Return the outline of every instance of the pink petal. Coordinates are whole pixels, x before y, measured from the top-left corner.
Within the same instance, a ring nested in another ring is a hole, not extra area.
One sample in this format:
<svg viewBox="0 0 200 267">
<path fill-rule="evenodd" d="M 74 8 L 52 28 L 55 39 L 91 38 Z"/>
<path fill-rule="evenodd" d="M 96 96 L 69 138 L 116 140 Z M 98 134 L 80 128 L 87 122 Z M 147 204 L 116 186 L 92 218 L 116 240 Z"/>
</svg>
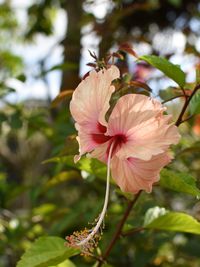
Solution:
<svg viewBox="0 0 200 267">
<path fill-rule="evenodd" d="M 113 157 L 111 164 L 111 168 L 112 176 L 122 191 L 127 192 L 136 193 L 141 190 L 145 190 L 147 192 L 151 192 L 153 183 L 157 182 L 159 179 L 159 173 L 161 169 L 171 161 L 171 159 L 167 153 L 163 153 L 156 156 L 153 156 L 151 160 L 146 161 L 134 158 L 120 159 L 116 156 Z"/>
<path fill-rule="evenodd" d="M 107 163 L 108 155 L 110 146 L 112 142 L 112 139 L 110 139 L 110 140 L 100 145 L 94 149 L 95 150 L 90 153 L 92 158 L 96 158 L 105 163 Z"/>
<path fill-rule="evenodd" d="M 70 110 L 73 117 L 76 122 L 76 128 L 78 132 L 79 149 L 80 155 L 76 156 L 75 160 L 78 160 L 84 153 L 92 151 L 95 147 L 102 143 L 106 142 L 109 138 L 104 135 L 106 131 L 107 122 L 105 120 L 105 115 L 109 107 L 109 102 L 111 95 L 115 89 L 111 84 L 113 80 L 119 77 L 119 71 L 117 67 L 112 66 L 107 70 L 102 70 L 98 72 L 92 70 L 89 75 L 86 79 L 81 82 L 74 92 L 72 99 L 70 103 Z"/>
<path fill-rule="evenodd" d="M 101 124 L 106 126 L 107 124 L 104 117 L 106 113 L 109 108 L 109 102 L 111 95 L 115 89 L 111 84 L 113 80 L 119 77 L 119 71 L 117 67 L 112 66 L 107 70 L 102 70 L 98 72 L 92 70 L 87 78 L 80 83 L 78 87 L 74 91 L 72 99 L 70 103 L 70 110 L 72 115 L 74 119 L 78 124 L 86 127 L 88 132 L 92 131 L 94 133 L 99 133 L 98 125 L 99 121 Z"/>
<path fill-rule="evenodd" d="M 170 116 L 162 114 L 165 109 L 161 105 L 158 100 L 153 100 L 149 97 L 142 95 L 130 94 L 124 96 L 119 99 L 114 108 L 110 116 L 108 123 L 108 129 L 105 135 L 109 135 L 113 136 L 121 134 L 125 136 L 127 140 L 121 147 L 117 154 L 118 157 L 123 158 L 134 157 L 139 158 L 145 160 L 150 160 L 153 155 L 161 154 L 166 151 L 171 144 L 176 144 L 179 140 L 180 136 L 178 133 L 177 127 L 172 124 L 169 124 Z"/>
</svg>

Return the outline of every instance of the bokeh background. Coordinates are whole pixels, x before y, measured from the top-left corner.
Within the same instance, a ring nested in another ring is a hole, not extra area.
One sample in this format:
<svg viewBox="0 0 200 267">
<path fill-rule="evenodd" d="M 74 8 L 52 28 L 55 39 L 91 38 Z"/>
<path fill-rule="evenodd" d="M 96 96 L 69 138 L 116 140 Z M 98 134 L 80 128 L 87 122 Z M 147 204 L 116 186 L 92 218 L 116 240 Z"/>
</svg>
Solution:
<svg viewBox="0 0 200 267">
<path fill-rule="evenodd" d="M 38 236 L 51 235 L 64 237 L 76 229 L 80 229 L 97 217 L 103 202 L 105 181 L 104 170 L 98 168 L 98 163 L 87 167 L 87 162 L 77 167 L 72 163 L 72 156 L 78 149 L 73 137 L 75 131 L 68 107 L 71 96 L 66 93 L 62 103 L 52 101 L 61 91 L 72 90 L 77 86 L 83 75 L 92 68 L 85 64 L 93 61 L 88 50 L 95 53 L 101 60 L 109 51 L 114 52 L 123 43 L 128 42 L 138 55 L 153 54 L 165 57 L 182 68 L 187 74 L 188 89 L 195 79 L 195 66 L 200 62 L 200 2 L 196 0 L 48 0 L 0 0 L 0 175 L 0 267 L 14 267 L 22 254 Z M 122 239 L 112 252 L 109 266 L 166 267 L 200 267 L 200 240 L 198 236 L 188 234 L 157 232 L 153 234 L 144 232 Z M 151 195 L 144 193 L 129 221 L 139 226 L 147 209 L 156 205 L 187 212 L 200 220 L 200 206 L 197 199 L 156 187 Z M 181 127 L 182 141 L 174 152 L 177 157 L 173 167 L 177 170 L 192 173 L 200 181 L 200 119 L 197 115 Z M 124 54 L 125 60 L 118 59 L 117 63 L 122 73 L 129 72 L 133 79 L 145 82 L 152 88 L 152 96 L 165 100 L 176 95 L 175 84 L 162 76 L 161 72 L 155 70 L 144 63 L 137 63 L 134 57 Z M 105 234 L 100 246 L 103 248 L 110 238 L 116 224 L 124 210 L 126 201 L 124 197 L 113 184 Z M 95 259 L 80 257 L 73 260 L 76 267 L 92 266 Z M 181 99 L 170 102 L 168 106 L 175 119 L 183 103 Z M 50 158 L 55 158 L 48 163 L 43 162 Z M 63 267 L 74 265 L 68 262 Z"/>
</svg>

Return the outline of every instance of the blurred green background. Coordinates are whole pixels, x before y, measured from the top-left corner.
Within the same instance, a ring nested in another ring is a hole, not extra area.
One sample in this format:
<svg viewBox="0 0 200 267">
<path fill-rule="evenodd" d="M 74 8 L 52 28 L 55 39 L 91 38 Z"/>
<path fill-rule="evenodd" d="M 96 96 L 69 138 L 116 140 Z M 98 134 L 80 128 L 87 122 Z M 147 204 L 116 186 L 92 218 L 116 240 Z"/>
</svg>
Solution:
<svg viewBox="0 0 200 267">
<path fill-rule="evenodd" d="M 70 91 L 61 102 L 50 104 L 59 92 L 76 88 L 82 76 L 91 68 L 85 64 L 92 61 L 88 50 L 94 52 L 102 59 L 107 53 L 116 50 L 121 43 L 128 42 L 139 55 L 150 54 L 165 56 L 175 64 L 179 64 L 187 74 L 188 83 L 193 83 L 195 79 L 195 65 L 199 63 L 200 47 L 200 4 L 198 0 L 115 0 L 6 0 L 0 2 L 0 178 L 0 267 L 14 267 L 22 254 L 38 236 L 49 235 L 64 237 L 75 230 L 84 228 L 98 216 L 103 202 L 105 186 L 105 168 L 96 161 L 84 161 L 74 166 L 73 156 L 77 151 L 77 145 L 74 139 L 75 129 L 69 111 Z M 200 267 L 200 237 L 191 234 L 157 231 L 145 231 L 119 240 L 112 252 L 109 260 L 110 266 L 160 267 Z M 127 223 L 137 226 L 141 225 L 146 211 L 151 207 L 158 206 L 177 211 L 185 211 L 200 221 L 200 204 L 194 196 L 174 192 L 155 185 L 152 194 L 143 193 Z M 176 160 L 170 165 L 171 169 L 192 174 L 200 182 L 200 120 L 197 116 L 181 126 L 182 140 L 174 150 Z M 122 73 L 129 71 L 133 79 L 145 82 L 152 88 L 152 95 L 162 100 L 175 96 L 174 83 L 165 78 L 157 71 L 142 63 L 136 63 L 133 57 L 125 55 L 125 60 L 118 59 L 117 63 Z M 104 236 L 98 249 L 104 249 L 125 209 L 127 200 L 113 183 Z M 77 257 L 72 260 L 76 266 L 93 266 L 94 259 L 87 257 Z M 183 102 L 175 100 L 168 104 L 169 110 L 176 118 Z M 74 265 L 68 262 L 62 267 Z M 48 158 L 54 158 L 45 163 Z"/>
</svg>

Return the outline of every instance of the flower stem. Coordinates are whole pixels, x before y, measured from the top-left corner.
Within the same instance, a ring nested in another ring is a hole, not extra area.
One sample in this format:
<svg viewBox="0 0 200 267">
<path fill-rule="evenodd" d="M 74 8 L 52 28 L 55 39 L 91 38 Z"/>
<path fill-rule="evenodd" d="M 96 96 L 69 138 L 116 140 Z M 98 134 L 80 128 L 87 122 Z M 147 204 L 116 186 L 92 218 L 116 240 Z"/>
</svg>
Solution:
<svg viewBox="0 0 200 267">
<path fill-rule="evenodd" d="M 95 226 L 87 236 L 75 244 L 73 244 L 77 247 L 82 248 L 83 248 L 83 250 L 85 245 L 87 248 L 87 244 L 89 244 L 90 240 L 91 240 L 95 237 L 99 230 L 103 222 L 107 209 L 109 197 L 110 183 L 110 169 L 112 153 L 114 145 L 115 142 L 112 142 L 111 146 L 110 146 L 108 158 L 107 165 L 107 173 L 106 186 L 106 190 L 104 203 L 103 208 L 101 212 L 98 220 L 96 225 Z"/>
<path fill-rule="evenodd" d="M 131 211 L 131 210 L 137 201 L 139 197 L 140 196 L 142 191 L 139 191 L 135 196 L 133 200 L 129 201 L 128 204 L 127 208 L 120 222 L 119 223 L 115 232 L 112 239 L 109 244 L 105 252 L 102 257 L 101 256 L 102 261 L 98 263 L 97 267 L 98 267 L 102 266 L 102 262 L 106 260 L 110 253 L 117 240 L 121 234 L 122 230 L 123 227 Z"/>
</svg>

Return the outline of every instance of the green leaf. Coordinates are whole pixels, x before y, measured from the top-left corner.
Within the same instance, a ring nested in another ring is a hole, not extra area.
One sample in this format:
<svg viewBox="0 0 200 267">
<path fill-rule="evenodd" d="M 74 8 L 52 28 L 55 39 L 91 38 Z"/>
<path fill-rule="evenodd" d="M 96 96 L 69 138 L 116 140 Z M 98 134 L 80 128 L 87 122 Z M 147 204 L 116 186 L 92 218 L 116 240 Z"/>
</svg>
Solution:
<svg viewBox="0 0 200 267">
<path fill-rule="evenodd" d="M 165 208 L 155 207 L 153 208 L 148 209 L 145 215 L 144 222 L 144 226 L 148 225 L 156 219 L 161 216 L 164 215 L 168 212 Z"/>
<path fill-rule="evenodd" d="M 91 174 L 93 174 L 100 178 L 105 178 L 106 176 L 107 168 L 106 164 L 103 163 L 96 159 L 89 158 L 85 157 L 83 157 L 76 163 L 74 163 L 74 156 L 70 156 L 64 156 L 51 158 L 47 160 L 43 161 L 43 164 L 55 162 L 58 163 L 62 163 L 66 164 L 66 166 L 78 169 L 78 170 L 85 171 Z"/>
<path fill-rule="evenodd" d="M 66 164 L 66 166 L 81 170 L 88 171 L 86 172 L 92 173 L 91 166 L 91 159 L 86 157 L 82 157 L 77 163 L 74 163 L 74 155 L 69 155 L 67 156 L 60 156 L 51 158 L 46 160 L 42 162 L 43 164 L 50 163 L 61 163 Z"/>
<path fill-rule="evenodd" d="M 141 56 L 139 59 L 146 61 L 148 63 L 161 71 L 167 76 L 177 83 L 179 86 L 183 87 L 185 84 L 185 73 L 181 70 L 179 66 L 173 64 L 166 59 L 162 57 L 158 57 L 154 55 L 143 55 L 145 56 Z"/>
<path fill-rule="evenodd" d="M 22 257 L 20 261 L 18 262 L 17 267 L 47 267 L 57 265 L 61 263 L 65 260 L 71 257 L 80 253 L 80 251 L 76 249 L 71 248 L 64 246 L 64 241 L 62 238 L 56 237 L 42 237 L 38 239 L 37 239 L 33 245 L 28 249 Z"/>
<path fill-rule="evenodd" d="M 189 107 L 190 112 L 192 115 L 195 114 L 200 114 L 200 91 L 196 93 L 192 98 L 190 102 Z"/>
<path fill-rule="evenodd" d="M 196 234 L 200 234 L 200 223 L 195 219 L 191 216 L 187 214 L 183 213 L 175 212 L 168 212 L 163 215 L 159 216 L 148 224 L 144 225 L 145 228 L 150 229 L 154 229 L 170 231 L 184 232 L 189 233 Z"/>
<path fill-rule="evenodd" d="M 186 173 L 175 172 L 170 170 L 164 169 L 161 171 L 161 175 L 160 184 L 161 186 L 175 191 L 180 192 L 186 193 L 192 195 L 196 197 L 200 197 L 200 190 L 197 188 L 196 183 L 196 179 L 192 176 Z"/>
</svg>

